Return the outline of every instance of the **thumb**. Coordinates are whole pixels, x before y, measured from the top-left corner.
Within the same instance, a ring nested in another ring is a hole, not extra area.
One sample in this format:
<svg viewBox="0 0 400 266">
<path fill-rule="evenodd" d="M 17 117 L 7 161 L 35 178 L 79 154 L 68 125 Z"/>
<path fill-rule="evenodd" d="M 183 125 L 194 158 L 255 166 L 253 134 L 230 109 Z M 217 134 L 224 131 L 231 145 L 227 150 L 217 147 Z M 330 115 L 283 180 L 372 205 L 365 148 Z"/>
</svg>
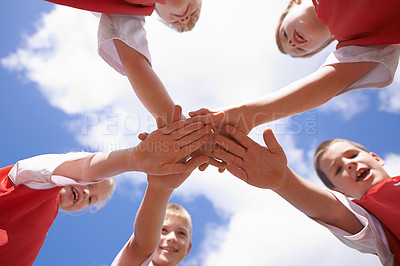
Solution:
<svg viewBox="0 0 400 266">
<path fill-rule="evenodd" d="M 284 150 L 282 148 L 279 144 L 274 135 L 272 130 L 269 128 L 267 129 L 265 129 L 263 133 L 263 137 L 264 141 L 268 148 L 272 153 L 278 153 Z"/>
</svg>

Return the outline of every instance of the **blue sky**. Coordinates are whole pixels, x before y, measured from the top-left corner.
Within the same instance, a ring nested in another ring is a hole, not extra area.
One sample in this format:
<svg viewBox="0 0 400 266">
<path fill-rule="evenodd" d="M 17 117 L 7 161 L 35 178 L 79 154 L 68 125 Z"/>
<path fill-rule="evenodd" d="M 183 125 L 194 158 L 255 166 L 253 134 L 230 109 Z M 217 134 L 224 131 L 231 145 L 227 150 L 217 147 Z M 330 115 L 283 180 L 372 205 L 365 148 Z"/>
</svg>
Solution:
<svg viewBox="0 0 400 266">
<path fill-rule="evenodd" d="M 0 46 L 1 110 L 1 165 L 5 166 L 27 157 L 45 153 L 61 153 L 73 150 L 102 151 L 136 145 L 138 133 L 155 129 L 154 121 L 135 96 L 126 78 L 119 75 L 104 63 L 96 53 L 97 18 L 88 12 L 53 5 L 45 1 L 23 0 L 23 4 L 10 1 L 0 3 L 3 14 L 0 18 L 0 28 L 4 38 Z M 319 55 L 309 59 L 295 59 L 279 54 L 275 46 L 274 35 L 275 24 L 286 3 L 267 3 L 261 0 L 254 4 L 260 7 L 256 10 L 223 0 L 203 3 L 201 19 L 193 32 L 178 35 L 160 23 L 156 15 L 148 19 L 146 26 L 154 68 L 170 91 L 174 100 L 182 106 L 185 112 L 203 107 L 215 109 L 237 104 L 262 96 L 310 73 L 321 65 L 328 54 L 335 48 L 333 44 Z M 171 201 L 184 205 L 192 215 L 194 228 L 192 253 L 181 265 L 291 265 L 295 262 L 303 265 L 380 265 L 374 256 L 361 254 L 342 245 L 326 230 L 295 210 L 272 192 L 250 187 L 227 173 L 220 174 L 212 168 L 202 173 L 196 171 L 174 194 Z M 289 165 L 305 177 L 318 184 L 312 166 L 311 156 L 317 144 L 326 139 L 337 137 L 347 138 L 361 143 L 384 158 L 390 173 L 398 173 L 400 160 L 398 135 L 399 125 L 400 80 L 397 74 L 395 82 L 387 88 L 356 91 L 338 97 L 322 107 L 297 116 L 260 126 L 252 131 L 250 136 L 262 144 L 261 131 L 268 126 L 273 128 L 288 157 Z M 113 197 L 103 209 L 96 213 L 71 214 L 60 212 L 34 265 L 109 265 L 131 234 L 134 217 L 145 189 L 145 176 L 140 173 L 129 173 L 117 177 L 117 188 Z M 230 9 L 221 12 L 228 4 Z"/>
</svg>

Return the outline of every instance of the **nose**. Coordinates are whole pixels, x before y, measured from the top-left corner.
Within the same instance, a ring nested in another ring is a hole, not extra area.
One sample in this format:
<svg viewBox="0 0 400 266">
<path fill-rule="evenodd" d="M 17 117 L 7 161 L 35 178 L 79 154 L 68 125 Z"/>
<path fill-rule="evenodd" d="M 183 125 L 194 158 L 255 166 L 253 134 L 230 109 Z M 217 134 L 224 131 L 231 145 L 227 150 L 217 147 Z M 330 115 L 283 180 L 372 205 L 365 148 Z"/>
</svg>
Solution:
<svg viewBox="0 0 400 266">
<path fill-rule="evenodd" d="M 349 171 L 356 169 L 356 163 L 352 161 L 348 161 L 347 164 L 346 169 L 347 167 L 348 172 Z"/>
<path fill-rule="evenodd" d="M 296 43 L 295 43 L 290 39 L 288 39 L 288 45 L 292 47 L 296 47 Z"/>
<path fill-rule="evenodd" d="M 189 18 L 189 15 L 186 16 L 178 20 L 182 23 L 185 24 L 189 21 L 190 16 Z"/>
<path fill-rule="evenodd" d="M 83 196 L 85 200 L 90 194 L 89 188 L 84 188 L 83 191 Z"/>
<path fill-rule="evenodd" d="M 177 238 L 175 232 L 171 231 L 167 236 L 167 241 L 177 241 Z"/>
</svg>

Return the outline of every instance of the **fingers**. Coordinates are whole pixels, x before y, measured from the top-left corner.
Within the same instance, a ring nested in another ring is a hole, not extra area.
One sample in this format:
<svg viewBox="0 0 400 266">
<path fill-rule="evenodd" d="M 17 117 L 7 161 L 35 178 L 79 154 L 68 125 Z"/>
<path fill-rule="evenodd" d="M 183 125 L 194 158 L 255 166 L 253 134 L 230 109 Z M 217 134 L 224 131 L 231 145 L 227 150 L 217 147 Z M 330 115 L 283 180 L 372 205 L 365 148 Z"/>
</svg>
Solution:
<svg viewBox="0 0 400 266">
<path fill-rule="evenodd" d="M 191 170 L 189 170 L 190 172 L 208 162 L 209 159 L 208 156 L 202 155 L 198 155 L 200 156 L 195 156 L 190 159 L 186 162 L 186 164 L 189 168 Z"/>
<path fill-rule="evenodd" d="M 225 113 L 222 111 L 219 112 L 211 113 L 210 114 L 198 115 L 186 119 L 187 123 L 199 122 L 199 121 L 204 123 L 205 124 L 211 124 L 215 126 L 220 123 L 221 123 L 224 117 Z"/>
<path fill-rule="evenodd" d="M 241 144 L 244 148 L 248 148 L 250 146 L 255 142 L 251 139 L 244 133 L 231 125 L 226 125 L 225 128 L 226 132 L 230 135 Z"/>
<path fill-rule="evenodd" d="M 202 164 L 198 167 L 200 171 L 205 171 L 209 165 L 208 163 L 203 163 L 205 164 Z"/>
<path fill-rule="evenodd" d="M 203 136 L 187 145 L 180 147 L 180 157 L 183 158 L 190 155 L 191 154 L 199 149 L 208 141 L 209 137 L 208 135 L 203 135 Z M 180 145 L 182 145 L 181 143 Z"/>
<path fill-rule="evenodd" d="M 266 129 L 265 131 L 264 129 L 263 135 L 264 141 L 267 146 L 272 153 L 279 153 L 283 151 L 282 147 L 279 144 L 271 129 Z"/>
<path fill-rule="evenodd" d="M 179 140 L 180 146 L 182 147 L 190 144 L 202 137 L 206 135 L 207 135 L 208 137 L 211 132 L 212 127 L 209 125 L 207 125 L 198 130 L 191 131 L 190 134 L 184 134 L 188 131 L 186 131 L 183 133 L 177 133 L 174 137 L 175 140 Z"/>
<path fill-rule="evenodd" d="M 203 108 L 196 111 L 193 111 L 189 112 L 189 116 L 192 117 L 199 115 L 204 115 L 213 113 L 213 112 L 206 108 Z"/>
<path fill-rule="evenodd" d="M 190 167 L 184 163 L 170 163 L 162 165 L 160 173 L 158 173 L 158 175 L 162 175 L 177 174 L 188 173 L 186 172 L 190 171 Z"/>
<path fill-rule="evenodd" d="M 243 157 L 236 156 L 236 155 L 231 153 L 224 150 L 219 147 L 217 147 L 214 151 L 215 156 L 223 161 L 228 163 L 229 164 L 233 164 L 237 166 L 238 167 L 243 167 Z"/>
<path fill-rule="evenodd" d="M 166 123 L 162 117 L 158 117 L 156 118 L 157 128 L 159 129 L 165 127 Z"/>
<path fill-rule="evenodd" d="M 234 165 L 228 164 L 227 166 L 227 170 L 232 174 L 242 180 L 246 182 L 247 184 L 247 173 L 242 169 Z"/>
<path fill-rule="evenodd" d="M 215 137 L 215 143 L 222 147 L 223 148 L 227 151 L 231 152 L 230 153 L 242 158 L 246 155 L 247 151 L 245 148 L 235 142 L 235 141 L 224 136 L 219 134 L 216 134 Z"/>
<path fill-rule="evenodd" d="M 138 136 L 138 138 L 142 141 L 146 139 L 146 137 L 150 134 L 146 132 L 142 133 L 141 132 Z"/>
<path fill-rule="evenodd" d="M 178 105 L 175 105 L 172 112 L 171 123 L 181 120 L 182 116 L 182 107 Z"/>
<path fill-rule="evenodd" d="M 174 122 L 166 126 L 165 125 L 161 128 L 159 128 L 163 134 L 168 135 L 177 130 L 183 127 L 187 124 L 185 120 L 181 120 Z M 197 123 L 201 123 L 201 124 L 203 123 L 199 122 Z M 158 126 L 158 121 L 157 123 Z M 156 119 L 158 120 L 158 118 Z"/>
</svg>

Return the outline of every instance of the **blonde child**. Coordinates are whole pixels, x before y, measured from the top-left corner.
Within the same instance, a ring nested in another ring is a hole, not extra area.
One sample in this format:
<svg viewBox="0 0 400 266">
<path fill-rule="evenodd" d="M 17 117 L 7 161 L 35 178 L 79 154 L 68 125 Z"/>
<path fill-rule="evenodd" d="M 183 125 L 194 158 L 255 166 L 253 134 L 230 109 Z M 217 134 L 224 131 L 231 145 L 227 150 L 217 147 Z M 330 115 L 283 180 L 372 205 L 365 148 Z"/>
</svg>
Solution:
<svg viewBox="0 0 400 266">
<path fill-rule="evenodd" d="M 185 173 L 162 176 L 148 175 L 148 183 L 145 194 L 135 218 L 133 233 L 128 241 L 115 258 L 111 266 L 136 265 L 148 266 L 149 264 L 174 266 L 181 262 L 188 254 L 192 245 L 191 241 L 192 227 L 190 216 L 182 206 L 174 204 L 168 204 L 172 192 L 184 182 L 198 165 L 193 164 L 191 169 Z M 173 121 L 180 119 L 181 113 L 174 113 Z M 141 139 L 145 139 L 149 136 L 146 134 L 140 136 Z"/>
<path fill-rule="evenodd" d="M 222 146 L 215 150 L 215 155 L 228 163 L 227 170 L 247 183 L 257 187 L 271 189 L 305 214 L 327 228 L 345 244 L 362 252 L 376 254 L 379 258 L 383 265 L 400 265 L 400 229 L 399 225 L 400 215 L 397 198 L 400 194 L 399 185 L 400 177 L 390 177 L 383 168 L 384 161 L 376 154 L 368 151 L 359 144 L 341 139 L 323 143 L 317 150 L 314 158 L 317 172 L 322 178 L 335 192 L 324 189 L 304 179 L 289 168 L 285 154 L 270 129 L 264 130 L 264 141 L 268 147 L 263 147 L 246 136 L 246 134 L 228 125 L 226 130 L 237 142 L 221 135 L 215 137 L 216 143 Z M 347 199 L 345 195 L 353 199 Z"/>
<path fill-rule="evenodd" d="M 4 265 L 32 265 L 42 245 L 48 230 L 56 216 L 59 208 L 69 211 L 75 211 L 100 202 L 112 192 L 113 182 L 100 180 L 129 171 L 141 171 L 154 175 L 185 175 L 201 164 L 208 160 L 207 156 L 189 156 L 208 141 L 211 126 L 200 122 L 189 123 L 183 120 L 176 119 L 174 123 L 163 127 L 151 133 L 135 147 L 104 153 L 90 153 L 82 152 L 62 154 L 52 154 L 42 155 L 22 160 L 13 165 L 0 169 L 0 256 Z M 182 109 L 177 105 L 173 111 L 180 117 Z M 170 182 L 156 176 L 161 181 Z M 157 119 L 159 125 L 161 120 Z"/>
<path fill-rule="evenodd" d="M 335 39 L 339 40 L 338 49 L 329 56 L 323 66 L 311 74 L 276 91 L 258 99 L 236 106 L 226 108 L 225 123 L 234 125 L 246 133 L 252 130 L 255 126 L 310 110 L 327 102 L 332 98 L 349 91 L 357 89 L 385 87 L 392 83 L 398 63 L 400 51 L 400 21 L 397 14 L 400 9 L 400 2 L 391 0 L 378 1 L 374 0 L 357 0 L 353 1 L 341 0 L 291 0 L 288 8 L 281 17 L 276 33 L 277 43 L 281 51 L 296 57 L 309 56 L 317 52 Z M 203 114 L 211 111 L 207 109 L 202 109 L 192 113 L 190 115 Z"/>
</svg>

